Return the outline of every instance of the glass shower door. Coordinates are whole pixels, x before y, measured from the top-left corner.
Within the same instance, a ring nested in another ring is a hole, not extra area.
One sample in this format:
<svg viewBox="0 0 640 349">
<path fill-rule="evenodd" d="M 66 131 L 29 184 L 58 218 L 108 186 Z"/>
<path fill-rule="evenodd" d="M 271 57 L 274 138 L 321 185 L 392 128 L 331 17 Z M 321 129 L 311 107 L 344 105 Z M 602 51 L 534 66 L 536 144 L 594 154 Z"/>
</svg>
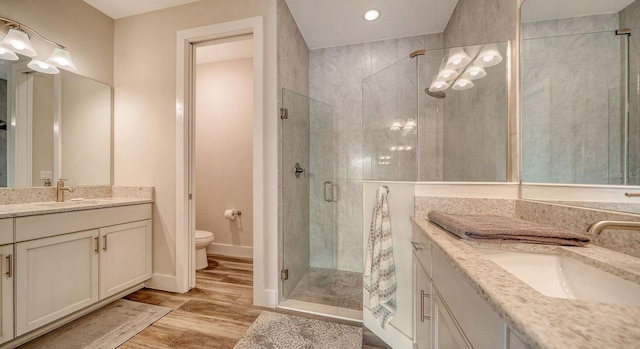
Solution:
<svg viewBox="0 0 640 349">
<path fill-rule="evenodd" d="M 333 114 L 332 107 L 283 88 L 282 95 L 282 104 L 285 117 L 281 119 L 282 143 L 282 155 L 281 159 L 283 248 L 282 253 L 282 266 L 283 298 L 289 298 L 291 293 L 310 267 L 334 269 L 336 265 L 336 226 L 335 222 L 337 195 L 334 173 Z"/>
</svg>

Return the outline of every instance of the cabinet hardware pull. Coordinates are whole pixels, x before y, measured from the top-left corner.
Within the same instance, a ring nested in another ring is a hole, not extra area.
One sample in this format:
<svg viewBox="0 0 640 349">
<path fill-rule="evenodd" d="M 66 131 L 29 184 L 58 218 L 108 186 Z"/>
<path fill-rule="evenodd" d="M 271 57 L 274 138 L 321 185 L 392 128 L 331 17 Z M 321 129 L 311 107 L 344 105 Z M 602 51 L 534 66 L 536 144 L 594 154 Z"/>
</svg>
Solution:
<svg viewBox="0 0 640 349">
<path fill-rule="evenodd" d="M 12 276 L 12 267 L 13 269 L 12 262 L 12 255 L 8 255 L 6 258 L 8 262 L 8 269 L 6 273 L 6 276 L 9 278 L 13 277 Z"/>
<path fill-rule="evenodd" d="M 95 253 L 99 253 L 99 237 L 95 237 L 94 240 L 95 238 L 95 247 L 94 251 Z"/>
<path fill-rule="evenodd" d="M 420 308 L 421 306 L 420 313 L 420 321 L 423 322 L 426 320 L 430 320 L 430 316 L 426 315 L 424 315 L 424 299 L 426 298 L 430 298 L 430 294 L 429 293 L 425 293 L 424 290 L 421 290 L 421 297 Z"/>
<path fill-rule="evenodd" d="M 412 241 L 411 242 L 411 243 L 415 252 L 416 251 L 426 250 L 427 248 L 421 246 L 418 242 Z"/>
<path fill-rule="evenodd" d="M 107 235 L 104 235 L 103 237 L 104 243 L 103 250 L 106 251 L 107 251 Z"/>
</svg>

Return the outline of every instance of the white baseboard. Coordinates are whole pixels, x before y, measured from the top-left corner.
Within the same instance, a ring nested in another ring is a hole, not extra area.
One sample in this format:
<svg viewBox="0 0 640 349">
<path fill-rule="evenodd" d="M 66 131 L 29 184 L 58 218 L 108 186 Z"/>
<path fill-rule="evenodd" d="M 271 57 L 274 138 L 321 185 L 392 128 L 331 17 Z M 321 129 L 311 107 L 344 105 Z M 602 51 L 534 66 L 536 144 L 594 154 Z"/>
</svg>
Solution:
<svg viewBox="0 0 640 349">
<path fill-rule="evenodd" d="M 276 308 L 277 304 L 278 293 L 276 290 L 266 289 L 259 289 L 254 283 L 253 301 L 253 305 L 271 308 Z"/>
<path fill-rule="evenodd" d="M 151 279 L 145 282 L 145 287 L 153 289 L 171 292 L 177 293 L 176 292 L 180 293 L 177 287 L 177 280 L 175 275 L 160 274 L 154 273 Z"/>
<path fill-rule="evenodd" d="M 239 246 L 224 244 L 219 244 L 213 243 L 207 247 L 207 254 L 216 254 L 228 256 L 247 258 L 253 258 L 253 248 L 249 246 Z"/>
</svg>

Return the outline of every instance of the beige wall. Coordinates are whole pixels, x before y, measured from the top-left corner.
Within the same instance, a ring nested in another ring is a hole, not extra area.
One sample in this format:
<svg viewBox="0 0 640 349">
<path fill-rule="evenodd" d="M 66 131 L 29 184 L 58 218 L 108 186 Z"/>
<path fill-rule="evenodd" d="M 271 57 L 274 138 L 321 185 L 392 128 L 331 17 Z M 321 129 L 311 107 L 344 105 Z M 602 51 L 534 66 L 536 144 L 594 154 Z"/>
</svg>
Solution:
<svg viewBox="0 0 640 349">
<path fill-rule="evenodd" d="M 67 47 L 71 53 L 79 74 L 108 84 L 113 85 L 114 50 L 113 41 L 114 23 L 112 19 L 81 0 L 58 0 L 54 1 L 32 0 L 0 0 L 0 16 L 20 22 L 34 29 L 49 39 L 57 42 Z M 33 46 L 39 54 L 39 59 L 46 59 L 52 51 L 54 46 L 31 34 Z"/>
<path fill-rule="evenodd" d="M 259 272 L 266 280 L 264 289 L 277 289 L 277 166 L 276 73 L 275 0 L 203 0 L 194 3 L 117 20 L 115 26 L 115 107 L 114 136 L 115 185 L 150 185 L 155 187 L 156 201 L 153 214 L 153 285 L 157 285 L 157 280 L 172 278 L 176 273 L 176 32 L 181 30 L 257 16 L 264 16 L 265 47 L 264 66 L 264 109 L 264 133 L 260 137 L 262 153 L 253 155 L 264 162 L 264 172 L 257 175 L 265 179 L 264 197 L 254 198 L 264 203 L 265 226 L 260 227 L 260 232 L 265 235 L 265 241 L 260 247 L 265 250 L 263 259 L 254 263 L 270 272 Z"/>
<path fill-rule="evenodd" d="M 196 196 L 196 229 L 211 231 L 215 236 L 214 244 L 252 247 L 253 241 L 252 173 L 253 87 L 253 58 L 196 65 L 196 141 L 195 158 L 196 170 L 195 174 Z M 226 209 L 240 210 L 243 214 L 232 222 L 224 218 L 223 214 Z"/>
</svg>

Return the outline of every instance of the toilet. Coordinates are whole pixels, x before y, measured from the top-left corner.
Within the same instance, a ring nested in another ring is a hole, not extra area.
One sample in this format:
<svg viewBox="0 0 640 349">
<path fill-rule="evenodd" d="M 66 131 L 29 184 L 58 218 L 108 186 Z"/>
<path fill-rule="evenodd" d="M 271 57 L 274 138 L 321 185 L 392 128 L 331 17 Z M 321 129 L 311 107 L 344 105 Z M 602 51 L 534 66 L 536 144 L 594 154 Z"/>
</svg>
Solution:
<svg viewBox="0 0 640 349">
<path fill-rule="evenodd" d="M 197 270 L 205 268 L 208 266 L 207 256 L 206 253 L 206 249 L 214 240 L 214 236 L 212 232 L 201 230 L 195 230 L 196 267 Z"/>
</svg>

